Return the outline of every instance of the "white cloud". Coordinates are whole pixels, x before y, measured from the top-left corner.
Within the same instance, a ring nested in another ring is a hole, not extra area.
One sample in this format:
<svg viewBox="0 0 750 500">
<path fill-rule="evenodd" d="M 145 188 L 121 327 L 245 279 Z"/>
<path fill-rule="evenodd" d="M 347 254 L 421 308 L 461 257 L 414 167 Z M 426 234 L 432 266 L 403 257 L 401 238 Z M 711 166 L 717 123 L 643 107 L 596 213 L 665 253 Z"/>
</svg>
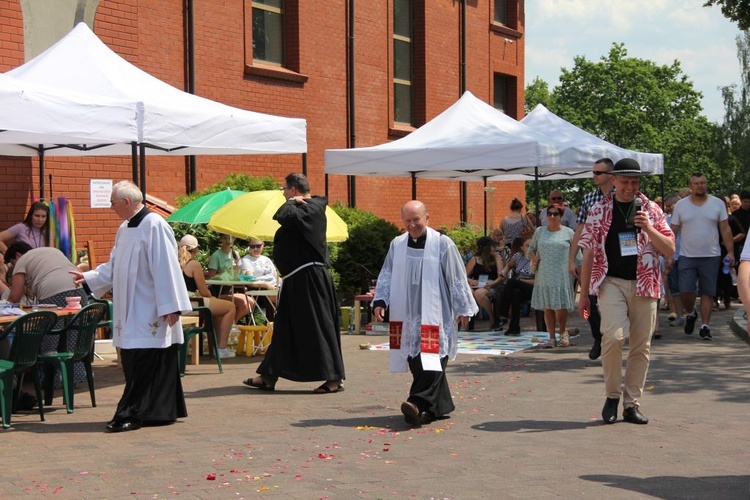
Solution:
<svg viewBox="0 0 750 500">
<path fill-rule="evenodd" d="M 530 83 L 537 75 L 552 85 L 557 85 L 561 67 L 572 68 L 574 56 L 583 56 L 595 62 L 609 52 L 612 43 L 624 43 L 630 56 L 653 60 L 659 64 L 671 64 L 675 59 L 679 60 L 683 71 L 703 95 L 704 114 L 713 121 L 721 121 L 723 114 L 723 104 L 717 87 L 740 82 L 735 40 L 739 32 L 738 27 L 722 16 L 718 8 L 703 8 L 703 0 L 531 0 L 526 2 L 526 81 Z"/>
</svg>

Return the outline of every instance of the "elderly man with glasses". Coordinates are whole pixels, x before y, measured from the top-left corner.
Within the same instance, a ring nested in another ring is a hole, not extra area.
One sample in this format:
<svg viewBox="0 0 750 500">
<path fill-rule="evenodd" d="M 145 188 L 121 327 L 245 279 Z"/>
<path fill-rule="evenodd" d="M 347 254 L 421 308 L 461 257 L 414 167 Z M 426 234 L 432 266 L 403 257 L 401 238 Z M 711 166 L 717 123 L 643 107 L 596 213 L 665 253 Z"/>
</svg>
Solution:
<svg viewBox="0 0 750 500">
<path fill-rule="evenodd" d="M 571 208 L 563 206 L 563 198 L 562 193 L 558 190 L 554 190 L 549 193 L 548 200 L 548 206 L 555 204 L 562 206 L 564 210 L 561 222 L 562 225 L 574 230 L 576 229 L 576 214 Z M 542 210 L 539 215 L 541 226 L 547 226 L 547 210 Z"/>
<path fill-rule="evenodd" d="M 620 399 L 623 395 L 623 420 L 636 424 L 647 424 L 648 420 L 640 411 L 639 407 L 649 365 L 650 342 L 656 318 L 660 293 L 661 271 L 658 255 L 672 256 L 675 249 L 675 238 L 660 207 L 639 192 L 639 183 L 642 172 L 637 161 L 625 158 L 617 162 L 613 168 L 615 192 L 609 194 L 589 211 L 581 236 L 579 244 L 584 250 L 581 272 L 581 292 L 578 308 L 583 319 L 589 318 L 591 310 L 589 295 L 596 295 L 601 316 L 602 350 L 601 356 L 607 397 L 602 412 L 603 422 L 610 424 L 616 421 Z M 628 359 L 623 382 L 622 353 L 625 339 L 629 339 Z"/>
</svg>

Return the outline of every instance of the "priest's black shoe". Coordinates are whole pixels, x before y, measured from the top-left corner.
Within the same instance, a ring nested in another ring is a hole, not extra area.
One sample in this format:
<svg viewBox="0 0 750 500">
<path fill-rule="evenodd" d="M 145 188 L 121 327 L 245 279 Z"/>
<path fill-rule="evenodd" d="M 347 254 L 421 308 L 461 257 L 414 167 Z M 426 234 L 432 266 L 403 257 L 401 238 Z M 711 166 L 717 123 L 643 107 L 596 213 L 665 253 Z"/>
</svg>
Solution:
<svg viewBox="0 0 750 500">
<path fill-rule="evenodd" d="M 141 421 L 136 419 L 127 419 L 119 421 L 113 421 L 109 423 L 106 427 L 108 431 L 113 432 L 124 432 L 136 430 L 140 429 L 142 425 Z"/>
<path fill-rule="evenodd" d="M 617 412 L 619 404 L 619 398 L 611 398 L 607 397 L 602 412 L 602 417 L 605 423 L 612 424 L 616 422 L 617 418 Z"/>
<path fill-rule="evenodd" d="M 643 415 L 637 407 L 630 407 L 624 409 L 623 416 L 623 420 L 630 423 L 639 424 L 643 425 L 648 423 L 648 418 Z"/>
<path fill-rule="evenodd" d="M 404 416 L 405 421 L 409 424 L 416 427 L 420 426 L 421 413 L 416 405 L 410 402 L 403 402 L 401 405 L 401 411 Z"/>
</svg>

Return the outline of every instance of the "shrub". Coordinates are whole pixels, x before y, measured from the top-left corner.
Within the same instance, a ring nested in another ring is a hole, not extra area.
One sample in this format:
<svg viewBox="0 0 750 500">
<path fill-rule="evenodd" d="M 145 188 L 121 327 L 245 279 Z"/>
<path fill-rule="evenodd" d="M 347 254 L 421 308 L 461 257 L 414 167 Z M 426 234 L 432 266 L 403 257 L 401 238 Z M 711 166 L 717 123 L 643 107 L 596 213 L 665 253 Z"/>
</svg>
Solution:
<svg viewBox="0 0 750 500">
<path fill-rule="evenodd" d="M 444 226 L 440 229 L 444 230 L 456 245 L 463 259 L 466 261 L 472 256 L 476 246 L 476 242 L 479 237 L 484 235 L 482 228 L 465 225 L 461 223 L 459 223 L 450 228 Z"/>
<path fill-rule="evenodd" d="M 382 219 L 371 213 L 354 208 L 350 208 L 339 205 L 335 205 L 333 209 L 347 223 L 349 231 L 349 239 L 338 246 L 338 252 L 334 261 L 332 257 L 333 268 L 339 278 L 338 288 L 339 294 L 348 304 L 354 295 L 367 292 L 370 280 L 376 279 L 387 253 L 391 240 L 399 234 L 398 228 L 393 224 Z"/>
</svg>

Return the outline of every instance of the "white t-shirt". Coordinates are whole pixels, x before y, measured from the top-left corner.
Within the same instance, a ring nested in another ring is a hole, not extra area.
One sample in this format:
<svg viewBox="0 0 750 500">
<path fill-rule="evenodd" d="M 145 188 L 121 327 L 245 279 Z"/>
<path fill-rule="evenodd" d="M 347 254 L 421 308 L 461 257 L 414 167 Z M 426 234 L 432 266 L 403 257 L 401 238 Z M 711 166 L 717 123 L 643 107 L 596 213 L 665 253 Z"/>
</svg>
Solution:
<svg viewBox="0 0 750 500">
<path fill-rule="evenodd" d="M 713 257 L 721 255 L 720 239 L 718 226 L 720 221 L 727 220 L 728 216 L 725 203 L 718 198 L 709 195 L 705 203 L 701 206 L 694 205 L 689 197 L 684 198 L 675 204 L 672 217 L 671 224 L 680 226 L 680 256 L 693 258 L 704 257 Z"/>
<path fill-rule="evenodd" d="M 250 254 L 243 256 L 240 262 L 240 266 L 243 273 L 255 276 L 256 281 L 277 284 L 277 274 L 276 269 L 271 259 L 265 256 L 261 255 L 257 258 L 255 258 Z"/>
<path fill-rule="evenodd" d="M 750 244 L 747 244 L 747 238 L 746 241 L 744 245 L 743 250 L 741 254 L 740 261 L 750 261 Z"/>
</svg>

